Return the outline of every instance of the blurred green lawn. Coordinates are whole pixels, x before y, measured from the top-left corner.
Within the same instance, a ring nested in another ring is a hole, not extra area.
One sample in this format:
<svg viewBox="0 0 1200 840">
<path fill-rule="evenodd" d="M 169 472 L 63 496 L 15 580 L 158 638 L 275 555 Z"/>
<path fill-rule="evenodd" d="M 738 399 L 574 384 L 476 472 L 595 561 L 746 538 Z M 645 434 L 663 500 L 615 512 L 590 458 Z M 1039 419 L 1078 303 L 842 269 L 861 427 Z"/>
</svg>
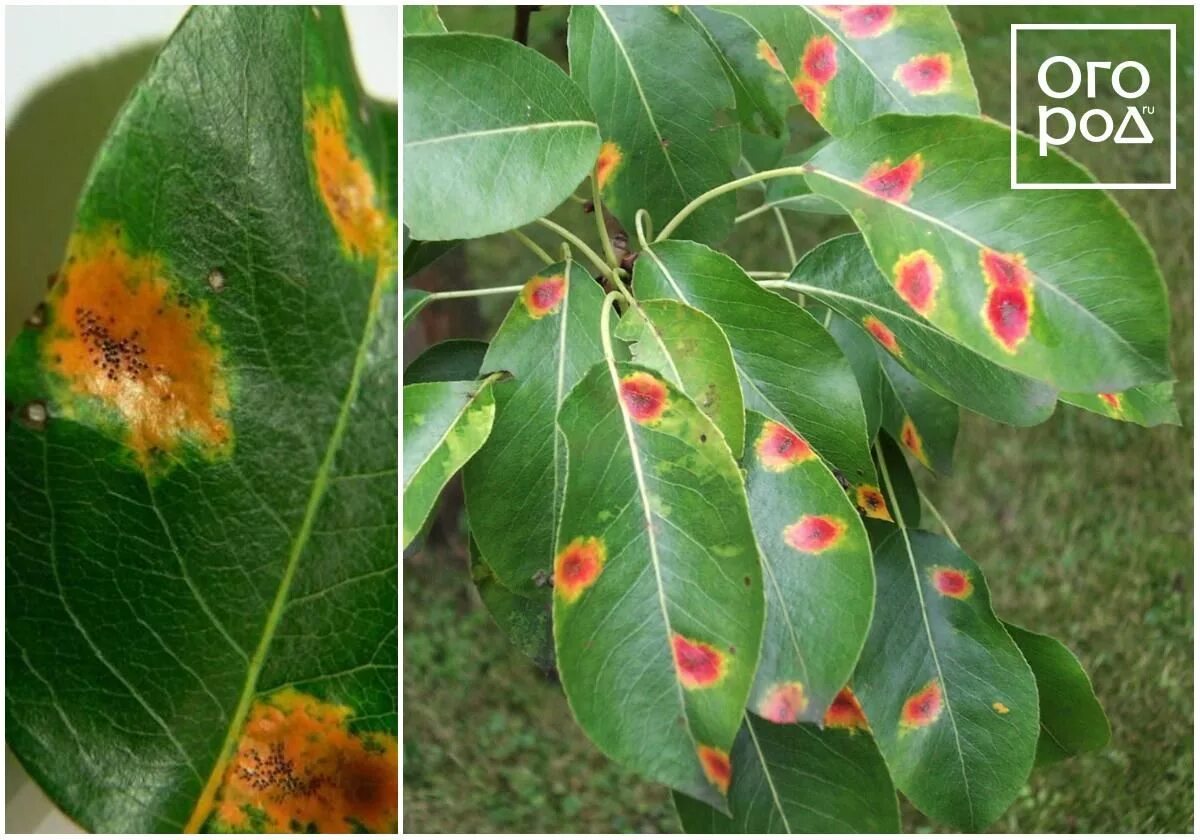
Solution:
<svg viewBox="0 0 1200 840">
<path fill-rule="evenodd" d="M 1193 513 L 1192 500 L 1193 376 L 1193 10 L 1186 7 L 967 7 L 954 10 L 986 113 L 1007 122 L 1010 22 L 1176 22 L 1179 36 L 1178 191 L 1126 191 L 1115 194 L 1154 247 L 1166 278 L 1172 303 L 1172 354 L 1184 427 L 1144 430 L 1062 406 L 1052 420 L 1032 430 L 1011 429 L 965 414 L 952 478 L 936 482 L 923 473 L 920 480 L 963 544 L 988 574 L 995 608 L 1005 619 L 1061 638 L 1081 658 L 1112 721 L 1113 742 L 1101 751 L 1038 772 L 994 830 L 1017 832 L 1189 832 L 1193 824 Z M 559 689 L 505 642 L 472 592 L 462 545 L 454 540 L 404 561 L 404 824 L 407 831 L 454 832 L 678 831 L 668 793 L 601 757 L 573 722 Z M 467 248 L 465 286 L 519 283 L 538 266 L 509 238 L 492 237 Z M 741 227 L 725 247 L 747 267 L 780 269 L 786 264 L 781 237 L 766 214 Z M 450 28 L 511 34 L 511 7 L 444 7 L 442 12 Z M 557 59 L 564 59 L 565 10 L 550 9 L 532 16 L 531 43 Z M 800 253 L 847 225 L 845 221 L 793 216 L 790 225 Z M 555 216 L 593 241 L 592 221 L 570 206 Z M 1130 167 L 1139 165 L 1138 146 L 1092 146 L 1091 154 L 1121 154 Z M 940 830 L 907 806 L 905 824 L 909 831 Z M 493 328 L 508 302 L 490 299 L 481 311 Z M 817 136 L 801 111 L 795 118 L 801 138 Z"/>
</svg>

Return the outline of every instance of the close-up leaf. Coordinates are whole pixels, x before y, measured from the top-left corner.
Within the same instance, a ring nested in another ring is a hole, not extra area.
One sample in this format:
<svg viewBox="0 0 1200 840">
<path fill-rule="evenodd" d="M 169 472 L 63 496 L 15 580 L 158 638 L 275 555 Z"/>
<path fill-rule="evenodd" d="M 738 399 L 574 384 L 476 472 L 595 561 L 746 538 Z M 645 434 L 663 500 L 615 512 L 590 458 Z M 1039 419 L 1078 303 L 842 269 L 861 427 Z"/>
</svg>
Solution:
<svg viewBox="0 0 1200 840">
<path fill-rule="evenodd" d="M 883 391 L 883 429 L 913 457 L 926 468 L 945 475 L 950 473 L 959 423 L 959 407 L 928 388 L 906 370 L 889 354 L 881 348 L 876 348 L 878 361 L 885 375 Z"/>
<path fill-rule="evenodd" d="M 1161 382 L 1137 387 L 1123 392 L 1090 394 L 1059 393 L 1059 401 L 1113 419 L 1150 427 L 1161 425 L 1180 425 L 1181 421 L 1175 395 L 1175 382 Z"/>
</svg>

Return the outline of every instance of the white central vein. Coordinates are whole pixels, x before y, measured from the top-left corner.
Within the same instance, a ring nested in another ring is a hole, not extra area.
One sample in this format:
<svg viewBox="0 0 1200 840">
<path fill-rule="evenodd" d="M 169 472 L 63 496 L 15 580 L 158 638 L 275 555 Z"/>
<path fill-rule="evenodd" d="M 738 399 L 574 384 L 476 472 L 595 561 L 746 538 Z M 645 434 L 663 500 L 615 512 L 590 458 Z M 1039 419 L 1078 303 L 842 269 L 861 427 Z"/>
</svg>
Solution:
<svg viewBox="0 0 1200 840">
<path fill-rule="evenodd" d="M 403 148 L 408 149 L 438 143 L 445 143 L 491 136 L 576 127 L 598 127 L 595 122 L 583 120 L 570 120 L 548 122 L 489 129 L 484 129 L 405 142 Z"/>
</svg>

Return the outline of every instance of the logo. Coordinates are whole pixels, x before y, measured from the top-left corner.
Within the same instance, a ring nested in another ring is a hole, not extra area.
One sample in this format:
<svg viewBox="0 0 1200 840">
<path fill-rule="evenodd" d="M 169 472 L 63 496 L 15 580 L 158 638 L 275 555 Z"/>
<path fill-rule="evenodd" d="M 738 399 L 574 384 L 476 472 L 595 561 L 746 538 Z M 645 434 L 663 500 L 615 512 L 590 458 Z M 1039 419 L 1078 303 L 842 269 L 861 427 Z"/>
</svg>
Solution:
<svg viewBox="0 0 1200 840">
<path fill-rule="evenodd" d="M 1013 189 L 1175 189 L 1176 32 L 1174 24 L 1014 24 L 1011 29 L 1011 185 Z M 1103 183 L 1090 183 L 1055 159 L 1054 149 L 1087 162 Z M 1018 142 L 1018 130 L 1033 136 L 1034 143 Z"/>
</svg>

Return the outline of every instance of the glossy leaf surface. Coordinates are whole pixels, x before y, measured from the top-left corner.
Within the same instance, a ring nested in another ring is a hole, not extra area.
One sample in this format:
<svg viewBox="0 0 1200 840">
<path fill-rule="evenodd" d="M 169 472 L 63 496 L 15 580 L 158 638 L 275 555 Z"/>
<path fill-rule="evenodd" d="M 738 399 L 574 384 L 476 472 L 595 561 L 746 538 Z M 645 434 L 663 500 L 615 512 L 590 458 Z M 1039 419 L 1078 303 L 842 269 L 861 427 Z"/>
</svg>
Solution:
<svg viewBox="0 0 1200 840">
<path fill-rule="evenodd" d="M 513 378 L 497 386 L 497 419 L 491 438 L 463 473 L 464 490 L 473 538 L 500 582 L 517 594 L 532 595 L 538 586 L 534 576 L 550 574 L 555 551 L 555 524 L 561 503 L 566 454 L 555 426 L 560 403 L 588 369 L 603 358 L 599 332 L 603 291 L 579 264 L 560 263 L 546 268 L 526 282 L 489 346 L 481 368 L 484 373 L 507 371 Z"/>
<path fill-rule="evenodd" d="M 1011 803 L 1025 782 L 1034 759 L 1038 735 L 1038 694 L 1032 673 L 1018 649 L 992 611 L 986 585 L 977 566 L 948 540 L 922 531 L 898 531 L 875 548 L 875 567 L 877 584 L 876 615 L 854 678 L 854 688 L 897 788 L 928 816 L 963 830 L 985 830 Z"/>
<path fill-rule="evenodd" d="M 126 833 L 197 830 L 287 830 L 292 819 L 308 830 L 395 832 L 397 697 L 396 301 L 395 108 L 362 97 L 340 11 L 334 8 L 204 6 L 188 12 L 126 103 L 97 157 L 80 202 L 66 260 L 46 301 L 44 327 L 19 334 L 7 353 L 6 392 L 18 415 L 6 430 L 7 743 L 60 808 L 86 830 Z M 258 750 L 277 750 L 301 782 L 327 770 L 321 809 L 312 811 L 313 797 L 269 779 L 256 791 L 232 770 Z M 330 740 L 302 757 L 292 737 L 264 738 L 258 724 L 270 716 L 291 733 L 311 711 Z M 358 786 L 336 768 L 354 760 L 373 794 L 351 801 Z"/>
<path fill-rule="evenodd" d="M 636 211 L 645 208 L 660 227 L 695 197 L 729 180 L 730 171 L 739 154 L 739 130 L 735 121 L 735 97 L 719 61 L 701 34 L 678 15 L 661 6 L 575 6 L 570 15 L 568 40 L 572 75 L 593 107 L 604 143 L 596 164 L 596 176 L 606 207 L 628 231 L 633 231 Z M 718 241 L 730 231 L 736 209 L 736 197 L 731 193 L 706 204 L 683 224 L 679 236 L 705 241 Z"/>
<path fill-rule="evenodd" d="M 748 834 L 771 833 L 808 834 L 897 833 L 900 829 L 896 795 L 881 755 L 867 732 L 830 726 L 821 729 L 813 725 L 776 725 L 747 714 L 732 752 L 733 780 L 729 800 L 731 817 L 676 792 L 673 799 L 684 832 L 696 834 Z"/>
<path fill-rule="evenodd" d="M 729 780 L 729 756 L 752 682 L 762 636 L 763 589 L 758 557 L 739 469 L 710 420 L 682 393 L 649 369 L 624 363 L 596 365 L 564 401 L 558 421 L 568 447 L 567 483 L 554 570 L 554 632 L 559 673 L 574 716 L 601 751 L 650 778 L 722 809 Z"/>
<path fill-rule="evenodd" d="M 874 577 L 867 535 L 858 514 L 839 483 L 803 438 L 786 426 L 751 411 L 747 419 L 747 451 L 743 460 L 751 517 L 761 554 L 767 612 L 762 651 L 748 707 L 761 717 L 776 723 L 820 722 L 837 693 L 849 681 L 871 621 L 874 595 Z"/>
<path fill-rule="evenodd" d="M 959 407 L 935 393 L 910 374 L 884 350 L 878 349 L 878 360 L 886 379 L 883 392 L 883 426 L 892 438 L 923 466 L 942 474 L 950 474 L 959 421 Z"/>
<path fill-rule="evenodd" d="M 405 385 L 427 382 L 465 381 L 477 378 L 481 370 L 484 357 L 488 346 L 486 342 L 470 339 L 450 339 L 430 346 L 406 367 L 403 378 Z"/>
<path fill-rule="evenodd" d="M 403 50 L 405 223 L 417 240 L 443 240 L 475 238 L 519 227 L 549 213 L 572 193 L 594 164 L 600 145 L 595 118 L 579 90 L 554 62 L 537 52 L 508 39 L 474 34 L 406 35 Z"/>
<path fill-rule="evenodd" d="M 1019 426 L 1031 426 L 1046 420 L 1055 411 L 1056 389 L 999 366 L 914 314 L 874 263 L 861 236 L 851 235 L 828 240 L 803 257 L 789 278 L 807 295 L 811 295 L 861 328 L 917 378 L 940 395 L 971 410 L 998 421 Z"/>
<path fill-rule="evenodd" d="M 1149 427 L 1161 425 L 1180 425 L 1181 421 L 1174 392 L 1174 382 L 1163 382 L 1144 386 L 1117 393 L 1088 394 L 1062 393 L 1058 398 L 1063 402 L 1114 419 Z"/>
<path fill-rule="evenodd" d="M 878 266 L 905 302 L 908 314 L 932 324 L 997 364 L 1068 391 L 1109 392 L 1171 378 L 1167 357 L 1168 322 L 1164 282 L 1146 242 L 1114 200 L 1100 190 L 1012 191 L 1009 185 L 1010 130 L 1001 124 L 963 116 L 892 116 L 880 117 L 827 145 L 814 156 L 809 180 L 812 188 L 851 209 Z M 1068 182 L 1090 177 L 1076 164 L 1054 151 L 1039 158 L 1035 140 L 1018 134 L 1016 154 L 1027 160 L 1038 182 Z"/>
</svg>

